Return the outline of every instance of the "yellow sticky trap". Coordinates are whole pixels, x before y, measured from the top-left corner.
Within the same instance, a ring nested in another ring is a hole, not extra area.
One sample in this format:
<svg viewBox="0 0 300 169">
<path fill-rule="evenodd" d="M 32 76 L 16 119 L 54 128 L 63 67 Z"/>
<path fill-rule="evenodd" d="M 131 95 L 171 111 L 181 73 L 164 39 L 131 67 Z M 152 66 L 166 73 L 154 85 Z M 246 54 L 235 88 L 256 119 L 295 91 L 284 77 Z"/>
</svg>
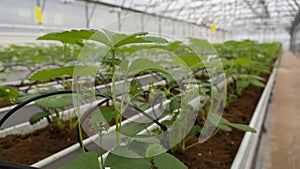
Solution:
<svg viewBox="0 0 300 169">
<path fill-rule="evenodd" d="M 35 8 L 36 22 L 40 24 L 42 23 L 42 11 L 41 7 L 37 6 Z"/>
<path fill-rule="evenodd" d="M 211 26 L 211 30 L 212 32 L 216 32 L 216 24 L 213 23 Z"/>
<path fill-rule="evenodd" d="M 275 34 L 272 38 L 273 41 L 276 41 L 276 37 Z"/>
</svg>

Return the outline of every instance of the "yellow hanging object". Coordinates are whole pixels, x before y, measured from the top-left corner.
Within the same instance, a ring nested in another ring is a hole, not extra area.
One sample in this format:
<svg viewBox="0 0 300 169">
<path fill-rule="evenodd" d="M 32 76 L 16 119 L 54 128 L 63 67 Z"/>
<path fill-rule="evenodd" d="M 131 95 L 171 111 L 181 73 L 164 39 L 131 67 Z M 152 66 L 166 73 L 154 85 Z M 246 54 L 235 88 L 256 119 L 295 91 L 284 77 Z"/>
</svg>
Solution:
<svg viewBox="0 0 300 169">
<path fill-rule="evenodd" d="M 39 24 L 43 23 L 42 22 L 42 11 L 41 7 L 37 6 L 35 8 L 36 22 Z"/>
<path fill-rule="evenodd" d="M 211 30 L 212 32 L 216 32 L 216 24 L 213 23 L 211 26 Z"/>
<path fill-rule="evenodd" d="M 276 37 L 275 34 L 272 38 L 273 41 L 276 41 Z"/>
</svg>

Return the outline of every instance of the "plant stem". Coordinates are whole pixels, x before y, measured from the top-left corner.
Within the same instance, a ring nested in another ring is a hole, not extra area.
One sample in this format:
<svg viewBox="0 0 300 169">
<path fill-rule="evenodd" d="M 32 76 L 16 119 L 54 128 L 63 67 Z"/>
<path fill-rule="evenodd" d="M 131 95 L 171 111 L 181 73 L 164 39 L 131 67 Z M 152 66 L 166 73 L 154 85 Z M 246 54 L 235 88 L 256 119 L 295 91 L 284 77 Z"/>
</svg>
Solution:
<svg viewBox="0 0 300 169">
<path fill-rule="evenodd" d="M 103 154 L 103 150 L 101 146 L 102 146 L 102 134 L 100 130 L 99 134 L 99 138 L 100 148 L 99 146 L 100 150 L 99 148 L 100 157 L 101 169 L 104 169 L 104 165 Z"/>
<path fill-rule="evenodd" d="M 112 73 L 111 71 L 112 75 L 112 86 L 111 90 L 112 96 L 112 101 L 114 109 L 116 113 L 115 119 L 116 125 L 115 123 L 116 127 L 116 132 L 117 142 L 119 146 L 121 144 L 120 133 L 120 124 L 121 126 L 120 116 L 117 106 L 116 98 L 115 81 L 115 50 L 116 49 L 112 48 Z"/>
<path fill-rule="evenodd" d="M 197 143 L 194 143 L 186 147 L 185 150 L 187 150 L 196 146 L 201 143 L 199 142 L 195 142 Z M 216 129 L 214 132 L 207 140 L 215 136 L 216 133 L 218 133 L 219 129 Z"/>
<path fill-rule="evenodd" d="M 67 47 L 66 43 L 63 43 L 64 49 L 64 63 L 66 63 L 67 57 Z"/>
<path fill-rule="evenodd" d="M 196 142 L 186 147 L 184 150 L 187 150 L 194 147 L 199 144 L 201 143 L 198 142 Z"/>
<path fill-rule="evenodd" d="M 77 114 L 78 125 L 79 135 L 80 141 L 82 144 L 81 149 L 82 147 L 82 152 L 85 152 L 85 148 L 83 143 L 83 139 L 81 127 L 81 123 L 80 118 L 81 120 L 80 105 L 80 101 L 79 88 L 77 78 L 76 76 L 74 80 L 75 82 L 76 88 L 77 94 L 76 92 L 77 102 L 77 108 L 78 116 Z"/>
</svg>

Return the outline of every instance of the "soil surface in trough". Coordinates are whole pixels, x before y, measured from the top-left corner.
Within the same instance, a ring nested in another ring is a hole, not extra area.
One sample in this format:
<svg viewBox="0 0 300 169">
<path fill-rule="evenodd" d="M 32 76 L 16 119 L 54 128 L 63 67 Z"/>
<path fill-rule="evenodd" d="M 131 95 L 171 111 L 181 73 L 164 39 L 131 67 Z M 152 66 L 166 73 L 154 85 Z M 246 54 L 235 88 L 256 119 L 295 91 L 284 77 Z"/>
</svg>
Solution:
<svg viewBox="0 0 300 169">
<path fill-rule="evenodd" d="M 226 132 L 222 131 L 218 132 L 215 136 L 204 143 L 196 146 L 184 152 L 177 152 L 173 154 L 187 165 L 189 169 L 228 169 L 230 168 L 245 133 L 245 132 L 235 129 L 230 132 Z M 239 98 L 231 102 L 229 106 L 224 110 L 223 117 L 231 122 L 243 124 L 249 124 L 250 121 L 260 97 L 264 89 L 251 85 L 245 89 L 242 94 Z M 194 137 L 186 144 L 198 142 L 198 137 Z M 266 79 L 269 76 L 261 76 Z"/>
<path fill-rule="evenodd" d="M 4 161 L 15 162 L 25 164 L 32 164 L 38 161 L 67 147 L 77 143 L 77 133 L 76 128 L 70 129 L 69 124 L 71 123 L 67 120 L 64 124 L 64 129 L 60 131 L 55 133 L 51 133 L 48 126 L 42 129 L 37 130 L 32 133 L 25 135 L 10 135 L 4 138 L 0 138 L 0 161 Z M 88 137 L 84 134 L 84 138 Z"/>
</svg>

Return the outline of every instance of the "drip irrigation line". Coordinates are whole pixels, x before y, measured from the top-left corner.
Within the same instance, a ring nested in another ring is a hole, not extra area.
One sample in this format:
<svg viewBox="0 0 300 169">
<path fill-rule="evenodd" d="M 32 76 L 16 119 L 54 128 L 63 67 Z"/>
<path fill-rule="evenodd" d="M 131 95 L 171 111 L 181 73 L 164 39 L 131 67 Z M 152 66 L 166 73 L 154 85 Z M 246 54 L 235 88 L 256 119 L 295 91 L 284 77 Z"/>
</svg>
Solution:
<svg viewBox="0 0 300 169">
<path fill-rule="evenodd" d="M 38 96 L 31 98 L 19 104 L 8 112 L 8 113 L 5 114 L 0 121 L 0 128 L 6 120 L 14 113 L 18 110 L 31 102 L 36 101 L 34 100 L 39 100 L 39 99 L 55 95 L 64 94 L 74 93 L 74 91 L 70 90 L 67 90 L 63 91 L 58 91 L 42 94 Z"/>
<path fill-rule="evenodd" d="M 0 161 L 0 168 L 3 169 L 37 169 L 39 168 L 29 166 L 27 165 L 15 163 L 12 162 Z"/>
<path fill-rule="evenodd" d="M 168 79 L 160 74 L 161 73 L 154 71 L 150 71 L 153 73 L 158 76 L 166 82 L 166 87 L 169 88 L 168 83 L 169 85 Z M 154 75 L 154 77 L 155 77 L 155 76 Z M 157 78 L 156 77 L 156 79 L 157 79 Z"/>
</svg>

